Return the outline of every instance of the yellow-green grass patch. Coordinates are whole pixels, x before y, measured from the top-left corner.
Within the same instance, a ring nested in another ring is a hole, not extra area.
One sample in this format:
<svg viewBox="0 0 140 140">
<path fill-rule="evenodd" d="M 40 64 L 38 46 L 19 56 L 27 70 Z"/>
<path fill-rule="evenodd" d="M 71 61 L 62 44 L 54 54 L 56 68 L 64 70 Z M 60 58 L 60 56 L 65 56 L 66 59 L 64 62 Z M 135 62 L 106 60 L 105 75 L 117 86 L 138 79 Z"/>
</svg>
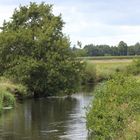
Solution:
<svg viewBox="0 0 140 140">
<path fill-rule="evenodd" d="M 132 59 L 123 59 L 125 60 L 119 59 L 113 59 L 111 60 L 87 60 L 86 62 L 90 65 L 96 68 L 96 79 L 99 80 L 103 79 L 107 79 L 115 73 L 117 73 L 115 72 L 125 71 L 127 67 L 132 61 Z"/>
</svg>

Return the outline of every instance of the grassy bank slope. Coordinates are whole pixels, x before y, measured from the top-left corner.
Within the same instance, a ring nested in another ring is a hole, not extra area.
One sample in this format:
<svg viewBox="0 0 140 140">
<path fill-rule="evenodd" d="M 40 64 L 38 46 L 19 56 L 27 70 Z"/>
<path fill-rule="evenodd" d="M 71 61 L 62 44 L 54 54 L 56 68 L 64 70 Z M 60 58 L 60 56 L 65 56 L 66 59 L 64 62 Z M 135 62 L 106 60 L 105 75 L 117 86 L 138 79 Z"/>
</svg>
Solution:
<svg viewBox="0 0 140 140">
<path fill-rule="evenodd" d="M 87 127 L 91 133 L 92 135 L 92 139 L 96 140 L 100 139 L 102 140 L 107 139 L 107 140 L 111 139 L 115 140 L 132 139 L 140 139 L 140 109 L 140 83 L 133 77 L 126 75 L 120 74 L 116 74 L 115 76 L 104 84 L 100 85 L 95 91 L 95 97 L 91 105 L 91 107 L 88 111 L 87 116 Z"/>
<path fill-rule="evenodd" d="M 22 97 L 26 95 L 27 90 L 23 85 L 15 83 L 3 77 L 0 77 L 0 113 L 2 112 L 3 108 L 9 107 L 13 107 L 16 101 L 16 98 Z"/>
</svg>

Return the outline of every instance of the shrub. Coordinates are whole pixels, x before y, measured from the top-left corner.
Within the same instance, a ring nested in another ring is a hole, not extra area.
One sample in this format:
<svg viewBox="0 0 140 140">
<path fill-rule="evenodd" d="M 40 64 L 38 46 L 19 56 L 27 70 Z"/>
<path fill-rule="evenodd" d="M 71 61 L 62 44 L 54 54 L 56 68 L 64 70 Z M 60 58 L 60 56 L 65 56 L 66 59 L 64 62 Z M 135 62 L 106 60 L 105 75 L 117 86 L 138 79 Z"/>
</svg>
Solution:
<svg viewBox="0 0 140 140">
<path fill-rule="evenodd" d="M 134 59 L 131 64 L 127 67 L 127 73 L 135 75 L 140 74 L 140 59 Z"/>
<path fill-rule="evenodd" d="M 14 95 L 9 92 L 5 89 L 4 88 L 0 88 L 0 114 L 2 111 L 3 107 L 9 107 L 10 105 L 10 107 L 14 106 L 15 102 L 15 98 Z"/>
<path fill-rule="evenodd" d="M 95 64 L 88 62 L 85 63 L 85 68 L 82 79 L 82 83 L 85 84 L 90 83 L 94 83 L 96 79 L 96 69 Z"/>
<path fill-rule="evenodd" d="M 27 89 L 24 85 L 20 84 L 15 83 L 17 82 L 12 82 L 12 81 L 5 77 L 0 77 L 0 89 L 4 89 L 4 90 L 9 92 L 14 95 L 18 97 L 23 97 L 27 95 Z"/>
<path fill-rule="evenodd" d="M 0 36 L 0 75 L 6 75 L 7 77 L 11 77 L 15 80 L 27 86 L 30 91 L 37 97 L 43 96 L 54 95 L 63 91 L 65 93 L 69 94 L 74 92 L 81 75 L 80 74 L 82 67 L 79 60 L 76 60 L 70 48 L 70 42 L 68 37 L 63 34 L 62 30 L 64 23 L 62 19 L 61 15 L 55 16 L 52 11 L 52 6 L 44 3 L 38 4 L 32 1 L 29 5 L 25 6 L 20 6 L 18 10 L 16 9 L 13 14 L 11 20 L 8 22 L 4 22 Z"/>
<path fill-rule="evenodd" d="M 3 96 L 3 106 L 6 107 L 10 106 L 14 106 L 15 102 L 15 98 L 14 95 L 9 92 L 5 90 L 2 91 L 3 93 L 2 92 Z"/>
<path fill-rule="evenodd" d="M 132 123 L 135 119 L 136 115 L 140 115 L 140 87 L 139 83 L 137 83 L 135 79 L 131 77 L 127 76 L 123 74 L 116 74 L 114 77 L 105 83 L 100 85 L 95 91 L 95 96 L 90 108 L 87 113 L 87 127 L 89 131 L 90 131 L 92 136 L 95 140 L 102 139 L 108 139 L 106 140 L 113 139 L 118 139 L 122 136 L 124 135 L 125 137 L 126 130 L 131 119 Z M 136 134 L 131 133 L 132 137 L 134 138 Z"/>
<path fill-rule="evenodd" d="M 22 98 L 26 96 L 27 94 L 27 88 L 24 86 L 20 84 L 15 83 L 4 77 L 0 77 L 0 114 L 4 106 L 5 107 L 10 107 L 8 106 L 13 107 L 15 104 L 16 98 Z"/>
</svg>

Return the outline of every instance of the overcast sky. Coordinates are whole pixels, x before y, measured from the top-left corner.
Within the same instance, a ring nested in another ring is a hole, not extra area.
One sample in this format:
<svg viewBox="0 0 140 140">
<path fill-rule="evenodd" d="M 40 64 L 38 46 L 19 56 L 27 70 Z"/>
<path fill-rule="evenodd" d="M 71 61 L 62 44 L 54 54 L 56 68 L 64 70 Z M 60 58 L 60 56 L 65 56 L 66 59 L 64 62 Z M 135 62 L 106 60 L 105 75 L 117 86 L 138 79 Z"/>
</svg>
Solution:
<svg viewBox="0 0 140 140">
<path fill-rule="evenodd" d="M 126 43 L 130 45 L 140 41 L 140 0 L 43 0 L 45 2 L 49 4 L 54 4 L 54 14 L 58 14 L 61 13 L 62 17 L 65 22 L 66 23 L 63 32 L 70 36 L 70 41 L 71 39 L 72 44 L 76 44 L 77 40 L 81 41 L 83 45 L 92 43 L 95 44 L 103 44 L 116 45 L 122 40 L 126 42 Z M 30 0 L 1 0 L 0 3 L 0 25 L 2 25 L 4 19 L 9 20 L 9 18 L 12 14 L 14 9 L 20 5 L 24 5 L 29 4 Z M 33 1 L 39 3 L 43 1 L 41 0 L 32 0 L 33 3 Z"/>
</svg>

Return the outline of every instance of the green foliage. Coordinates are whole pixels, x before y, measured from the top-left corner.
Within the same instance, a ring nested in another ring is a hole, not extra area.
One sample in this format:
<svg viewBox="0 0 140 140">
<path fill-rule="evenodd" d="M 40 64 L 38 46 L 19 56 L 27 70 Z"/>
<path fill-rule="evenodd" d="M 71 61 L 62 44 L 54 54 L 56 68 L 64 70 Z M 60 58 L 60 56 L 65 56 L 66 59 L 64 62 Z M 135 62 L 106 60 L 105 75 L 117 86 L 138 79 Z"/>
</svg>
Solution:
<svg viewBox="0 0 140 140">
<path fill-rule="evenodd" d="M 10 93 L 10 92 L 3 88 L 4 89 L 0 88 L 0 114 L 2 111 L 3 107 L 5 107 L 14 106 L 15 102 L 15 98 L 13 94 Z"/>
<path fill-rule="evenodd" d="M 120 41 L 118 47 L 119 55 L 125 55 L 123 56 L 127 55 L 127 48 L 128 48 L 126 43 L 122 41 Z"/>
<path fill-rule="evenodd" d="M 101 45 L 97 45 L 89 44 L 85 45 L 82 49 L 80 47 L 80 49 L 75 47 L 73 48 L 73 52 L 79 57 L 84 57 L 88 56 L 88 57 L 92 56 L 96 57 L 94 56 L 125 56 L 130 55 L 134 56 L 136 55 L 140 55 L 140 43 L 136 43 L 135 45 L 127 46 L 127 44 L 125 42 L 121 41 L 120 41 L 118 45 L 118 46 Z"/>
<path fill-rule="evenodd" d="M 140 59 L 134 59 L 131 64 L 127 67 L 127 72 L 130 74 L 136 75 L 140 74 Z"/>
<path fill-rule="evenodd" d="M 83 72 L 82 80 L 82 84 L 86 84 L 93 83 L 96 81 L 96 69 L 95 64 L 91 62 L 90 64 L 90 62 L 86 62 L 85 65 L 85 70 Z"/>
<path fill-rule="evenodd" d="M 80 72 L 83 66 L 80 63 L 80 61 L 75 59 L 70 49 L 70 44 L 69 40 L 62 32 L 62 30 L 64 23 L 60 15 L 56 17 L 52 12 L 52 6 L 44 3 L 39 4 L 33 3 L 28 6 L 20 6 L 18 10 L 16 9 L 13 14 L 12 20 L 3 24 L 2 32 L 0 34 L 0 67 L 1 75 L 10 76 L 15 80 L 27 86 L 29 91 L 30 91 L 36 96 L 42 96 L 53 95 L 63 91 L 69 94 L 74 91 L 76 86 L 79 82 L 80 78 Z"/>
<path fill-rule="evenodd" d="M 5 90 L 3 90 L 2 89 L 1 94 L 3 94 L 3 106 L 6 107 L 10 106 L 14 106 L 15 102 L 15 98 L 14 95 L 13 95 L 9 92 Z"/>
<path fill-rule="evenodd" d="M 19 97 L 19 98 L 23 97 L 27 95 L 27 88 L 21 84 L 18 83 L 18 84 L 14 82 L 13 82 L 10 80 L 4 77 L 0 77 L 0 89 L 3 90 L 4 88 L 4 90 L 9 92 L 15 96 Z"/>
<path fill-rule="evenodd" d="M 136 79 L 123 74 L 116 74 L 114 77 L 105 83 L 100 85 L 95 91 L 95 96 L 92 103 L 90 108 L 87 113 L 87 128 L 88 128 L 90 132 L 91 130 L 92 138 L 96 140 L 100 139 L 103 140 L 119 139 L 123 138 L 124 139 L 128 138 L 128 134 L 133 139 L 136 137 L 138 137 L 138 133 L 136 133 L 138 131 L 139 133 L 140 129 L 140 126 L 135 133 L 135 129 L 135 127 L 132 132 L 128 131 L 130 125 L 135 121 L 136 121 L 136 116 L 140 115 L 140 101 L 139 103 L 140 97 L 140 86 Z"/>
<path fill-rule="evenodd" d="M 86 50 L 79 48 L 73 47 L 72 50 L 73 54 L 77 57 L 85 57 L 87 54 Z"/>
<path fill-rule="evenodd" d="M 0 94 L 0 113 L 1 113 L 3 105 L 3 94 Z"/>
<path fill-rule="evenodd" d="M 27 95 L 27 91 L 26 87 L 20 84 L 15 83 L 9 80 L 4 77 L 0 77 L 0 114 L 2 110 L 5 107 L 13 107 L 15 105 L 15 101 L 16 101 L 15 97 L 18 98 L 22 98 L 26 96 Z"/>
</svg>

